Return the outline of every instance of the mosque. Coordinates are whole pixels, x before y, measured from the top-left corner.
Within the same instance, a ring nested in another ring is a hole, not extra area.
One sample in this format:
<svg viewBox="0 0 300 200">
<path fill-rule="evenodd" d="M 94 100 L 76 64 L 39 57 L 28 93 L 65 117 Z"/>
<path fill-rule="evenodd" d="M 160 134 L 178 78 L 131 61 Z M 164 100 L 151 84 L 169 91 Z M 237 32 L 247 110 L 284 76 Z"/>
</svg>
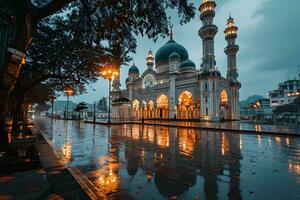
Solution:
<svg viewBox="0 0 300 200">
<path fill-rule="evenodd" d="M 216 1 L 211 0 L 203 0 L 199 8 L 202 25 L 198 33 L 202 41 L 202 48 L 203 53 L 201 66 L 197 67 L 195 63 L 189 59 L 189 55 L 187 49 L 175 41 L 171 32 L 169 41 L 157 50 L 154 57 L 150 49 L 146 58 L 147 70 L 140 74 L 138 67 L 134 65 L 129 68 L 128 76 L 125 82 L 126 86 L 126 90 L 120 90 L 120 79 L 118 76 L 113 82 L 113 89 L 110 94 L 112 97 L 112 117 L 116 119 L 151 119 L 155 118 L 164 119 L 181 119 L 205 121 L 234 120 L 239 120 L 239 90 L 241 85 L 238 79 L 236 60 L 236 55 L 240 47 L 234 43 L 237 37 L 238 27 L 234 25 L 234 19 L 230 16 L 227 22 L 227 26 L 224 31 L 227 44 L 224 51 L 227 56 L 227 73 L 226 78 L 222 76 L 216 65 L 214 50 L 214 38 L 218 31 L 218 27 L 212 23 L 215 16 Z"/>
</svg>

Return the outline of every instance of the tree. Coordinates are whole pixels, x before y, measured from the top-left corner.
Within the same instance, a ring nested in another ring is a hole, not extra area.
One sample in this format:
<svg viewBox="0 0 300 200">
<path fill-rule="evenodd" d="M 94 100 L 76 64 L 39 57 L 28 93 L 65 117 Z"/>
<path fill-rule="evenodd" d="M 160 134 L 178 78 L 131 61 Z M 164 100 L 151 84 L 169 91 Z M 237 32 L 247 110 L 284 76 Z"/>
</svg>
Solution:
<svg viewBox="0 0 300 200">
<path fill-rule="evenodd" d="M 9 47 L 19 51 L 22 56 L 25 53 L 29 46 L 38 29 L 38 23 L 45 18 L 54 14 L 70 3 L 69 10 L 65 12 L 77 17 L 79 20 L 78 26 L 82 31 L 87 33 L 84 39 L 92 44 L 100 45 L 105 41 L 109 47 L 118 46 L 113 53 L 120 54 L 116 57 L 123 57 L 122 55 L 135 51 L 136 44 L 135 35 L 139 34 L 146 35 L 150 38 L 156 39 L 160 35 L 165 35 L 167 32 L 167 23 L 166 8 L 177 8 L 183 24 L 187 22 L 194 16 L 194 8 L 193 4 L 187 3 L 187 0 L 154 0 L 150 1 L 136 0 L 131 1 L 127 0 L 51 0 L 37 0 L 33 1 L 29 0 L 2 0 L 0 3 L 1 16 L 0 17 L 0 44 L 4 44 L 4 51 L 0 51 L 0 63 L 0 96 L 4 98 L 0 98 L 0 127 L 1 137 L 5 131 L 5 120 L 7 109 L 8 98 L 15 87 L 17 78 L 19 77 L 18 70 L 11 74 L 10 69 L 18 69 L 24 60 L 20 59 L 16 62 L 12 62 L 11 54 L 5 50 Z M 65 17 L 68 18 L 69 14 Z"/>
<path fill-rule="evenodd" d="M 14 130 L 17 130 L 17 121 L 21 120 L 20 116 L 20 108 L 24 101 L 27 93 L 32 93 L 33 89 L 42 94 L 35 96 L 48 99 L 50 93 L 53 94 L 57 91 L 63 91 L 66 86 L 76 88 L 77 93 L 81 93 L 85 90 L 84 85 L 97 80 L 98 75 L 95 63 L 102 59 L 101 56 L 108 56 L 103 49 L 90 45 L 81 39 L 82 35 L 77 29 L 75 25 L 73 26 L 69 25 L 69 29 L 64 28 L 66 21 L 59 17 L 51 20 L 51 27 L 48 22 L 39 24 L 39 28 L 35 38 L 33 40 L 28 52 L 27 66 L 22 69 L 15 88 L 12 92 L 10 104 L 11 104 L 13 118 Z M 43 86 L 45 90 L 37 90 L 41 87 L 36 86 Z M 47 94 L 43 95 L 47 90 Z"/>
<path fill-rule="evenodd" d="M 79 116 L 78 114 L 79 118 L 80 121 L 80 118 L 82 111 L 86 110 L 88 108 L 86 103 L 84 102 L 80 102 L 75 108 L 75 112 L 79 112 Z"/>
<path fill-rule="evenodd" d="M 103 112 L 107 112 L 108 111 L 107 98 L 104 97 L 100 99 L 98 103 L 98 109 Z"/>
</svg>

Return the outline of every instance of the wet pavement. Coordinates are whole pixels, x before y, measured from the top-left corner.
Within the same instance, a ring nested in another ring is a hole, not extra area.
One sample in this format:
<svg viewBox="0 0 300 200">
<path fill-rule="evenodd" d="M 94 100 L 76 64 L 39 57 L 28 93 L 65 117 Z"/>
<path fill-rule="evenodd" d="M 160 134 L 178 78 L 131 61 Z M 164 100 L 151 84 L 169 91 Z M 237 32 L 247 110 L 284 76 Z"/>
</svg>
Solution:
<svg viewBox="0 0 300 200">
<path fill-rule="evenodd" d="M 52 125 L 50 119 L 37 119 L 36 123 L 39 128 L 50 141 L 53 148 L 62 155 L 61 159 L 69 168 L 76 172 L 98 197 L 107 197 L 111 199 L 166 199 L 170 198 L 177 199 L 206 199 L 210 200 L 225 199 L 237 200 L 246 199 L 264 200 L 269 199 L 296 200 L 300 199 L 300 137 L 244 134 L 225 132 L 220 132 L 196 129 L 178 128 L 158 126 L 126 125 L 114 125 L 109 127 L 73 121 L 55 120 Z"/>
<path fill-rule="evenodd" d="M 23 172 L 12 173 L 5 175 L 0 175 L 0 198 L 1 200 L 12 199 L 16 200 L 27 199 L 45 199 L 45 198 L 50 191 L 50 188 L 49 183 L 45 175 L 45 171 L 42 169 L 34 169 L 36 170 L 32 170 Z"/>
</svg>

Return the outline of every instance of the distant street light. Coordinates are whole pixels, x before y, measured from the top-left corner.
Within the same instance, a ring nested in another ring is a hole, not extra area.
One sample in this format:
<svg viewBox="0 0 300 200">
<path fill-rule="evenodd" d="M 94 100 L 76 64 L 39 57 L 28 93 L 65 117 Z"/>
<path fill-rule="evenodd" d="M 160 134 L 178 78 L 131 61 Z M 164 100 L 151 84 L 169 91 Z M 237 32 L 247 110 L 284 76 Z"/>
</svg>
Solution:
<svg viewBox="0 0 300 200">
<path fill-rule="evenodd" d="M 258 115 L 257 110 L 261 107 L 261 103 L 258 101 L 257 101 L 252 104 L 252 108 L 255 109 L 256 113 L 256 122 L 258 122 L 257 117 L 258 119 Z"/>
<path fill-rule="evenodd" d="M 108 112 L 108 119 L 107 123 L 109 124 L 111 123 L 110 114 L 110 104 L 111 82 L 114 78 L 114 76 L 118 76 L 119 74 L 119 67 L 116 65 L 108 65 L 101 67 L 99 70 L 100 76 L 101 76 L 105 79 L 109 80 L 109 89 Z"/>
<path fill-rule="evenodd" d="M 69 100 L 69 96 L 72 96 L 74 93 L 74 89 L 73 88 L 69 86 L 65 86 L 64 90 L 64 94 L 65 93 L 67 97 L 67 101 L 66 114 L 66 119 L 68 119 L 68 108 Z"/>
</svg>

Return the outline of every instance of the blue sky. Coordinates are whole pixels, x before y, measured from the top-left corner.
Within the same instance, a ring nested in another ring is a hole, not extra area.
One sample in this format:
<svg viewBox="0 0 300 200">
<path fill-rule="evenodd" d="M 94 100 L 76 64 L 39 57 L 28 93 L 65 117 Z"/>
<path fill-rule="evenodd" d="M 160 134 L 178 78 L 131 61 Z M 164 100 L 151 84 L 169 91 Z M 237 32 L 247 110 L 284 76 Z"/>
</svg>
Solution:
<svg viewBox="0 0 300 200">
<path fill-rule="evenodd" d="M 279 82 L 297 77 L 298 71 L 297 65 L 300 65 L 300 14 L 299 10 L 300 4 L 300 0 L 216 0 L 218 6 L 216 10 L 215 24 L 218 26 L 219 30 L 215 38 L 215 52 L 217 65 L 221 71 L 222 76 L 226 76 L 226 56 L 224 53 L 224 48 L 226 44 L 223 31 L 225 29 L 226 21 L 230 12 L 235 21 L 236 25 L 240 28 L 236 42 L 240 47 L 237 57 L 237 64 L 240 82 L 242 83 L 242 87 L 240 91 L 240 100 L 246 99 L 249 96 L 255 94 L 267 96 L 268 91 L 276 88 Z M 175 10 L 170 12 L 169 12 L 172 17 L 174 39 L 188 50 L 190 59 L 194 61 L 199 69 L 202 55 L 202 42 L 198 35 L 198 31 L 201 26 L 201 22 L 199 18 L 199 11 L 196 15 L 189 23 L 181 26 Z M 147 38 L 137 37 L 137 53 L 132 55 L 134 61 L 141 74 L 146 68 L 145 58 L 149 49 L 155 53 L 159 47 L 168 41 L 168 38 L 160 38 L 155 43 Z M 100 78 L 98 82 L 88 86 L 87 93 L 70 99 L 75 102 L 83 101 L 88 102 L 98 101 L 101 97 L 108 95 L 108 85 L 107 81 Z M 121 80 L 122 88 L 125 88 L 125 81 L 129 67 L 127 66 L 122 66 L 121 71 Z M 201 1 L 191 1 L 198 7 Z M 63 100 L 67 98 L 62 96 L 59 99 Z"/>
</svg>

